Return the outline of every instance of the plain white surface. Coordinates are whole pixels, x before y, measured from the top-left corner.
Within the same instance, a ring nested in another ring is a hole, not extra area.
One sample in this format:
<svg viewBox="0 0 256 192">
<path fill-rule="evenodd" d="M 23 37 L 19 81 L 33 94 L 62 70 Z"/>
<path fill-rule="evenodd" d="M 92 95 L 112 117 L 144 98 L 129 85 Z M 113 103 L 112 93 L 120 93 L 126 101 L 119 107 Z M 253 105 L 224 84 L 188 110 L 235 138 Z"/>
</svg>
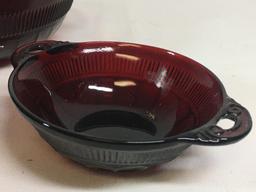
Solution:
<svg viewBox="0 0 256 192">
<path fill-rule="evenodd" d="M 217 74 L 223 82 L 230 96 L 234 98 L 249 109 L 254 121 L 256 112 L 256 28 L 256 1 L 248 0 L 163 0 L 75 0 L 73 7 L 59 31 L 51 39 L 76 41 L 109 40 L 134 42 L 158 46 L 175 51 L 190 57 L 200 62 Z M 254 129 L 247 138 L 236 144 L 222 147 L 205 147 L 193 146 L 172 162 L 162 166 L 160 171 L 149 171 L 138 173 L 115 174 L 106 172 L 89 170 L 60 156 L 40 138 L 31 125 L 21 117 L 10 100 L 7 88 L 8 76 L 12 70 L 11 66 L 0 67 L 0 187 L 0 191 L 46 191 L 51 192 L 64 191 L 122 191 L 150 191 L 211 192 L 256 192 L 256 160 L 255 133 Z"/>
</svg>

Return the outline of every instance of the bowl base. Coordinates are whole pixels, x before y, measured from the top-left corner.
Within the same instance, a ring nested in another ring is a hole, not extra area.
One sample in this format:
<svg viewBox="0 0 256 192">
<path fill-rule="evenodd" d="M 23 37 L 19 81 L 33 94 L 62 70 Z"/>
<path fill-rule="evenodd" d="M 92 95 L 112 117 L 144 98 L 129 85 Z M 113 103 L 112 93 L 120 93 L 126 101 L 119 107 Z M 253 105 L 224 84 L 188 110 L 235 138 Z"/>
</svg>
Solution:
<svg viewBox="0 0 256 192">
<path fill-rule="evenodd" d="M 62 135 L 62 137 L 53 132 L 51 133 L 45 130 L 41 129 L 37 129 L 41 137 L 48 142 L 48 144 L 54 148 L 57 152 L 66 157 L 86 167 L 93 168 L 108 170 L 113 172 L 133 170 L 144 170 L 150 167 L 161 164 L 166 163 L 174 159 L 182 153 L 186 149 L 190 146 L 190 144 L 182 143 L 172 143 L 165 147 L 159 146 L 158 148 L 146 150 L 129 149 L 125 150 L 123 149 L 119 149 L 114 150 L 109 148 L 107 143 L 103 146 L 97 146 L 97 144 L 84 140 L 80 140 L 80 143 L 74 138 Z"/>
</svg>

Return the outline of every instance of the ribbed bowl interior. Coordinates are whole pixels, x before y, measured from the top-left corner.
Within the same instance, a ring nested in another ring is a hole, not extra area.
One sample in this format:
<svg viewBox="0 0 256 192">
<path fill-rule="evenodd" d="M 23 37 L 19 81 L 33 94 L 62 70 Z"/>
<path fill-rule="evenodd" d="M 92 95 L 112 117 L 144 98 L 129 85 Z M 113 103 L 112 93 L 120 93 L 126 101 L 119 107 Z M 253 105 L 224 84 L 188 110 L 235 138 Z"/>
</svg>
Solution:
<svg viewBox="0 0 256 192">
<path fill-rule="evenodd" d="M 52 125 L 56 128 L 69 131 L 84 136 L 90 136 L 96 138 L 123 141 L 143 141 L 163 139 L 198 127 L 208 122 L 219 110 L 223 102 L 223 95 L 220 83 L 212 73 L 197 62 L 173 52 L 151 47 L 134 44 L 104 42 L 82 43 L 72 50 L 51 53 L 43 52 L 20 67 L 13 81 L 14 92 L 18 101 L 31 115 L 44 121 L 46 126 Z"/>
</svg>

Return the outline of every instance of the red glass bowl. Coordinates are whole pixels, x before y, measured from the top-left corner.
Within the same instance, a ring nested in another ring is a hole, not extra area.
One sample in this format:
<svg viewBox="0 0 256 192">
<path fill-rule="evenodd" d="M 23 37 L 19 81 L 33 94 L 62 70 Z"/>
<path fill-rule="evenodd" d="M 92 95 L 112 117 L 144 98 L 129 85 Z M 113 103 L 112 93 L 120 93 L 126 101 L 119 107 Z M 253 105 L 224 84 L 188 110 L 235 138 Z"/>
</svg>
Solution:
<svg viewBox="0 0 256 192">
<path fill-rule="evenodd" d="M 33 41 L 46 39 L 49 35 L 53 33 L 58 29 L 62 22 L 66 14 L 69 10 L 72 4 L 73 0 L 1 0 L 0 5 L 0 59 L 4 59 L 9 57 L 17 47 L 24 43 L 32 42 Z"/>
<path fill-rule="evenodd" d="M 138 44 L 117 42 L 98 42 L 76 43 L 49 41 L 43 41 L 26 45 L 16 50 L 12 57 L 12 63 L 15 69 L 9 79 L 9 89 L 11 97 L 19 110 L 34 126 L 45 140 L 59 152 L 85 165 L 114 170 L 141 169 L 171 160 L 192 144 L 205 145 L 223 145 L 237 142 L 250 132 L 252 125 L 251 118 L 247 110 L 228 96 L 220 80 L 211 72 L 195 61 L 174 52 L 158 48 Z M 228 130 L 223 129 L 216 124 L 222 118 L 234 120 L 234 126 Z"/>
</svg>

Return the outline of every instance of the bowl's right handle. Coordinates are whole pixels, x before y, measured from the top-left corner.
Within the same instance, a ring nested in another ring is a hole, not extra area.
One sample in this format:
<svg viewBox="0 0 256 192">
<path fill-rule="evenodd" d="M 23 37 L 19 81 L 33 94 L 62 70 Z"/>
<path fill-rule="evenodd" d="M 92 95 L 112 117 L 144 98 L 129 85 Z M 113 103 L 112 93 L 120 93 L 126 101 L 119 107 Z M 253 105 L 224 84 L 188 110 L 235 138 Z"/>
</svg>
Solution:
<svg viewBox="0 0 256 192">
<path fill-rule="evenodd" d="M 225 103 L 226 103 L 223 109 L 218 117 L 214 119 L 207 125 L 195 130 L 184 136 L 178 137 L 177 140 L 188 143 L 200 145 L 224 145 L 234 143 L 240 140 L 246 136 L 250 131 L 252 127 L 252 120 L 250 115 L 247 109 L 246 109 L 231 98 L 228 98 Z M 218 126 L 217 124 L 220 119 L 229 119 L 235 122 L 232 128 L 226 130 Z"/>
<path fill-rule="evenodd" d="M 14 68 L 15 68 L 19 65 L 25 62 L 30 58 L 38 56 L 38 55 L 46 52 L 49 53 L 53 52 L 58 49 L 64 47 L 68 48 L 73 47 L 74 43 L 60 41 L 46 40 L 44 41 L 33 42 L 31 43 L 25 44 L 18 48 L 16 50 L 12 55 L 11 58 L 11 62 Z"/>
</svg>

